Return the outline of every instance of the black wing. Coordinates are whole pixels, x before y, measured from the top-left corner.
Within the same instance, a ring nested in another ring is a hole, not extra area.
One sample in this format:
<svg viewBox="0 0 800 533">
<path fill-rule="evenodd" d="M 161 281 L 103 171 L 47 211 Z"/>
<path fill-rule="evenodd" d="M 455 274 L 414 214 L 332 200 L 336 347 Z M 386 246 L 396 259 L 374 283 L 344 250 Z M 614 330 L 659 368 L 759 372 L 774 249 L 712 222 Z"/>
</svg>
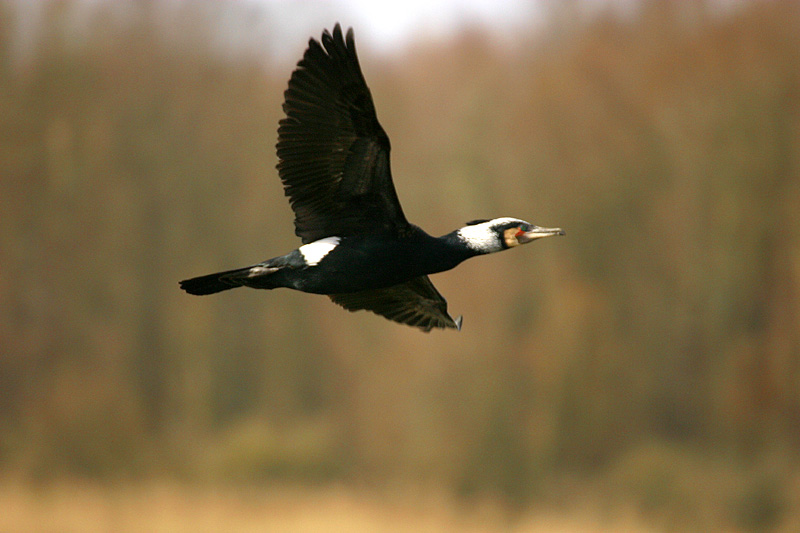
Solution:
<svg viewBox="0 0 800 533">
<path fill-rule="evenodd" d="M 358 63 L 352 29 L 348 30 L 345 41 L 340 25 L 336 24 L 332 34 L 326 30 L 322 35 L 321 44 L 313 39 L 290 79 L 283 106 L 286 117 L 280 121 L 277 149 L 279 174 L 295 215 L 296 233 L 305 244 L 326 237 L 390 231 L 403 234 L 409 226 L 401 209 L 391 178 L 389 160 L 390 142 L 377 119 L 372 98 Z"/>
<path fill-rule="evenodd" d="M 416 327 L 428 332 L 434 328 L 452 328 L 460 330 L 461 326 L 461 317 L 454 319 L 448 314 L 446 301 L 433 285 L 428 276 L 421 276 L 404 283 L 386 288 L 344 294 L 330 295 L 331 300 L 349 311 L 368 310 L 394 321 Z"/>
</svg>

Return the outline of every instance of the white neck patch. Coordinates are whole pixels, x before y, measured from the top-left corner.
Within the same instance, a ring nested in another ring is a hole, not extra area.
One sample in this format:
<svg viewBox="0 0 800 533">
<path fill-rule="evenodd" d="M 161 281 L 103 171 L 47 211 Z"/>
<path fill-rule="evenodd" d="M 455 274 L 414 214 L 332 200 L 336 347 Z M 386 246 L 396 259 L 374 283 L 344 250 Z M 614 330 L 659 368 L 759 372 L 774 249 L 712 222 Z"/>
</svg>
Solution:
<svg viewBox="0 0 800 533">
<path fill-rule="evenodd" d="M 495 226 L 507 223 L 517 222 L 518 218 L 504 217 L 477 224 L 466 226 L 459 229 L 457 233 L 460 239 L 470 248 L 480 253 L 486 254 L 496 252 L 503 250 L 500 234 L 494 228 Z"/>
<path fill-rule="evenodd" d="M 340 237 L 327 237 L 301 246 L 298 250 L 301 254 L 305 262 L 308 266 L 315 266 L 340 243 Z"/>
</svg>

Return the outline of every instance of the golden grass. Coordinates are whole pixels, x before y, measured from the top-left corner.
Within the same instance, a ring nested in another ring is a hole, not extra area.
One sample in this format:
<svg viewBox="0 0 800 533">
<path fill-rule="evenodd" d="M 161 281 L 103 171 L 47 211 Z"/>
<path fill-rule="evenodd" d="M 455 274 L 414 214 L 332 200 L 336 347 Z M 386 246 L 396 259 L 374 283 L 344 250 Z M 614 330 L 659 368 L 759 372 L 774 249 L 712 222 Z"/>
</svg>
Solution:
<svg viewBox="0 0 800 533">
<path fill-rule="evenodd" d="M 467 533 L 512 532 L 571 532 L 584 533 L 606 531 L 626 532 L 649 531 L 632 517 L 610 519 L 574 508 L 560 513 L 536 512 L 512 519 L 492 502 L 466 506 L 439 496 L 412 494 L 396 495 L 376 494 L 339 486 L 320 488 L 286 488 L 196 487 L 167 482 L 149 482 L 134 484 L 106 484 L 79 482 L 61 482 L 39 487 L 8 480 L 0 485 L 0 531 L 57 532 L 217 532 L 368 532 L 462 532 Z"/>
</svg>

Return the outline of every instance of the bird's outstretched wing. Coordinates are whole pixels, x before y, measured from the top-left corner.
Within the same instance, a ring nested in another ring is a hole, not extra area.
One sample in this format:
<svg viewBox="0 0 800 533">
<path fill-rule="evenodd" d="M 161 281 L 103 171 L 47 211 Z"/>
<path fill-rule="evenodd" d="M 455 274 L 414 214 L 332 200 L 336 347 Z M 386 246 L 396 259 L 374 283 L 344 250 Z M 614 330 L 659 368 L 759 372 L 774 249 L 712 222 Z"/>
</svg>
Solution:
<svg viewBox="0 0 800 533">
<path fill-rule="evenodd" d="M 401 209 L 391 177 L 389 161 L 390 141 L 377 119 L 372 98 L 358 63 L 352 29 L 344 37 L 340 25 L 336 24 L 332 34 L 326 30 L 319 42 L 313 39 L 290 79 L 283 106 L 286 117 L 280 121 L 277 148 L 279 174 L 295 214 L 296 233 L 305 244 L 326 237 L 389 231 L 402 234 L 409 226 Z"/>
<path fill-rule="evenodd" d="M 434 286 L 428 276 L 422 276 L 401 284 L 385 288 L 344 294 L 330 295 L 331 300 L 349 311 L 368 310 L 394 321 L 411 326 L 417 327 L 428 333 L 432 328 L 452 328 L 461 330 L 461 317 L 454 319 L 448 314 L 446 301 Z"/>
</svg>

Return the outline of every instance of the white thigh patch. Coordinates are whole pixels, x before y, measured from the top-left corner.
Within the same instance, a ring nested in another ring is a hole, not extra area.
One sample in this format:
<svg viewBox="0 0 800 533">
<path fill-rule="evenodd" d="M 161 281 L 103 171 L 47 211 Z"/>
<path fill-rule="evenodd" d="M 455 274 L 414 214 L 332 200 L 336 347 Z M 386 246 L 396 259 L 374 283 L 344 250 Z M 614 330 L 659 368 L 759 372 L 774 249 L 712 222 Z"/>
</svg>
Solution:
<svg viewBox="0 0 800 533">
<path fill-rule="evenodd" d="M 327 237 L 302 246 L 298 249 L 308 266 L 315 266 L 340 243 L 340 237 Z"/>
</svg>

